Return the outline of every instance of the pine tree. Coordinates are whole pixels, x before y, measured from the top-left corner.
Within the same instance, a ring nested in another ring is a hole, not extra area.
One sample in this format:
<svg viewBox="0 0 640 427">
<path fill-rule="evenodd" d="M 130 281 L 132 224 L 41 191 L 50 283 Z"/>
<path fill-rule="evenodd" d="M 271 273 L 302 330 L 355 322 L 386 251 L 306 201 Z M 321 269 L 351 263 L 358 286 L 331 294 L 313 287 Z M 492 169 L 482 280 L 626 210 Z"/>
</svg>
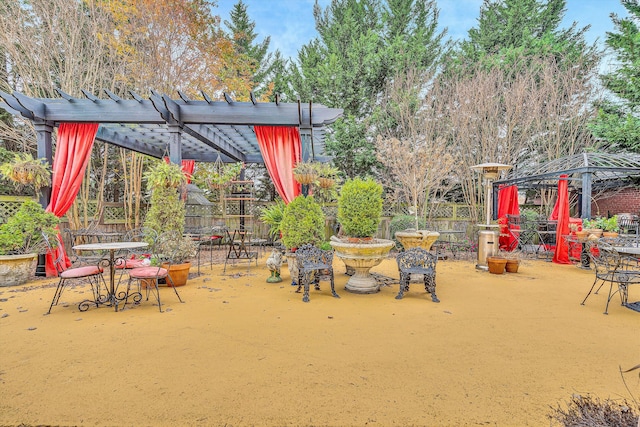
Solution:
<svg viewBox="0 0 640 427">
<path fill-rule="evenodd" d="M 270 37 L 268 36 L 261 42 L 255 42 L 257 35 L 254 30 L 255 22 L 250 19 L 247 10 L 247 6 L 240 0 L 234 6 L 230 13 L 230 21 L 225 20 L 224 24 L 229 30 L 236 55 L 245 57 L 249 63 L 249 68 L 252 72 L 251 79 L 255 96 L 264 97 L 269 100 L 274 97 L 277 80 L 280 86 L 283 74 L 279 74 L 284 67 L 284 61 L 279 51 L 269 54 Z"/>
<path fill-rule="evenodd" d="M 624 19 L 615 14 L 610 14 L 617 32 L 608 32 L 606 36 L 606 45 L 611 48 L 619 65 L 615 71 L 601 76 L 604 86 L 615 95 L 615 99 L 603 102 L 600 106 L 597 117 L 591 126 L 594 135 L 602 139 L 605 143 L 614 147 L 622 147 L 636 152 L 640 151 L 640 119 L 637 114 L 640 110 L 640 85 L 636 82 L 640 81 L 640 68 L 637 64 L 640 60 L 640 30 L 637 24 L 640 19 L 640 2 L 636 0 L 622 0 L 622 4 L 629 13 L 629 17 Z"/>
<path fill-rule="evenodd" d="M 364 176 L 373 172 L 377 164 L 374 144 L 375 128 L 371 122 L 372 115 L 379 104 L 385 88 L 394 75 L 408 67 L 416 67 L 424 70 L 436 66 L 442 54 L 444 32 L 436 34 L 438 12 L 432 0 L 334 0 L 324 11 L 317 3 L 314 7 L 314 15 L 319 36 L 300 49 L 297 62 L 290 68 L 292 91 L 302 99 L 309 99 L 325 105 L 344 109 L 344 118 L 333 126 L 334 133 L 327 137 L 327 150 L 334 158 L 334 164 L 351 176 Z"/>
</svg>

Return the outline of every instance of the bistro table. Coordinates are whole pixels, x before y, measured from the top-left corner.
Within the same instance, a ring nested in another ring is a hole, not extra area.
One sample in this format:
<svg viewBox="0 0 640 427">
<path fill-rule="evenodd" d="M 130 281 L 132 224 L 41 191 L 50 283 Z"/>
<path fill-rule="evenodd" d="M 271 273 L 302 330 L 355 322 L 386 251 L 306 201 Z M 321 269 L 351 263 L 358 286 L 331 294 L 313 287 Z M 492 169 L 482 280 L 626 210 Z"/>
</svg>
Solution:
<svg viewBox="0 0 640 427">
<path fill-rule="evenodd" d="M 98 296 L 96 303 L 114 307 L 116 312 L 118 309 L 118 302 L 128 297 L 118 297 L 116 293 L 115 282 L 115 263 L 116 261 L 115 252 L 119 250 L 125 250 L 142 248 L 148 246 L 148 242 L 137 242 L 129 241 L 127 242 L 115 242 L 93 243 L 76 245 L 72 247 L 72 249 L 82 251 L 109 251 L 109 258 L 103 261 L 108 261 L 109 271 L 109 287 L 107 290 L 107 294 L 103 299 L 102 296 Z"/>
<path fill-rule="evenodd" d="M 577 267 L 584 269 L 591 269 L 589 252 L 586 243 L 588 242 L 588 238 L 578 237 L 574 235 L 564 235 L 562 236 L 568 244 L 569 257 L 571 254 L 573 245 L 579 244 L 581 245 L 580 254 L 580 263 Z"/>
</svg>

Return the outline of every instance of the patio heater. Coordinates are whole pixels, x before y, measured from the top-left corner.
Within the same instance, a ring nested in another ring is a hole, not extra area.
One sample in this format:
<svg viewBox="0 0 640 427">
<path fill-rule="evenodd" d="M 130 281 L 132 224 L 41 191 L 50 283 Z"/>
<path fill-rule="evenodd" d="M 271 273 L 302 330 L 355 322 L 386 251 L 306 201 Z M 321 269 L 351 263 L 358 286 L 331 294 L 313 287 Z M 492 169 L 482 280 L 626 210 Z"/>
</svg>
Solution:
<svg viewBox="0 0 640 427">
<path fill-rule="evenodd" d="M 477 224 L 480 229 L 478 232 L 478 258 L 476 266 L 477 269 L 488 270 L 488 266 L 486 261 L 486 257 L 495 255 L 498 251 L 499 247 L 499 225 L 491 223 L 492 193 L 492 182 L 498 178 L 500 171 L 512 169 L 510 165 L 495 163 L 484 163 L 470 167 L 477 172 L 482 173 L 483 180 L 486 187 L 486 196 L 485 200 L 486 210 L 486 224 Z"/>
</svg>

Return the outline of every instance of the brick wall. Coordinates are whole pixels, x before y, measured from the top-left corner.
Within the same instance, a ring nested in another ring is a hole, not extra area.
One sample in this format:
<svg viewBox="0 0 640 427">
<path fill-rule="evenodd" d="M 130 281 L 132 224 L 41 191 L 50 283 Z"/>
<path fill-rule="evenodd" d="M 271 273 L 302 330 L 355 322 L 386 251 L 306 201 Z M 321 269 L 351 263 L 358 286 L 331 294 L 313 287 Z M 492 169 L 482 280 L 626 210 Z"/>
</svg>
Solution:
<svg viewBox="0 0 640 427">
<path fill-rule="evenodd" d="M 606 216 L 609 214 L 629 213 L 638 214 L 640 211 L 640 189 L 636 188 L 627 188 L 620 191 L 616 190 L 612 192 L 612 196 L 608 197 L 604 195 L 592 203 L 591 209 L 592 213 L 592 217 L 599 216 Z"/>
</svg>

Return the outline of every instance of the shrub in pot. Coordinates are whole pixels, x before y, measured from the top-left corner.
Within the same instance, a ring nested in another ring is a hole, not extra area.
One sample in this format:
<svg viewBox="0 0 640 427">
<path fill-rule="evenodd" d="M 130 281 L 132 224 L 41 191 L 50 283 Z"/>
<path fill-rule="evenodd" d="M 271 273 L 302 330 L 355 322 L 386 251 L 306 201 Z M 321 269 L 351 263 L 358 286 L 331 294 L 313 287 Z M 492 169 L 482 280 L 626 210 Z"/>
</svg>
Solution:
<svg viewBox="0 0 640 427">
<path fill-rule="evenodd" d="M 345 236 L 360 239 L 372 238 L 376 234 L 382 216 L 383 198 L 382 200 L 383 187 L 372 179 L 366 179 L 356 178 L 345 182 L 342 188 L 338 201 L 337 219 Z"/>
<path fill-rule="evenodd" d="M 309 196 L 305 197 L 300 195 L 295 198 L 285 207 L 279 227 L 282 234 L 282 241 L 287 249 L 291 249 L 299 247 L 307 243 L 315 245 L 324 241 L 324 229 L 325 217 L 320 205 L 314 200 L 313 196 Z"/>
<path fill-rule="evenodd" d="M 0 286 L 11 286 L 25 283 L 32 274 L 32 264 L 37 254 L 46 252 L 47 247 L 46 242 L 43 236 L 44 234 L 54 248 L 57 244 L 57 226 L 60 219 L 53 214 L 44 210 L 41 205 L 34 201 L 29 200 L 24 202 L 17 212 L 4 223 L 0 225 L 0 264 L 2 265 L 0 279 Z"/>
</svg>

